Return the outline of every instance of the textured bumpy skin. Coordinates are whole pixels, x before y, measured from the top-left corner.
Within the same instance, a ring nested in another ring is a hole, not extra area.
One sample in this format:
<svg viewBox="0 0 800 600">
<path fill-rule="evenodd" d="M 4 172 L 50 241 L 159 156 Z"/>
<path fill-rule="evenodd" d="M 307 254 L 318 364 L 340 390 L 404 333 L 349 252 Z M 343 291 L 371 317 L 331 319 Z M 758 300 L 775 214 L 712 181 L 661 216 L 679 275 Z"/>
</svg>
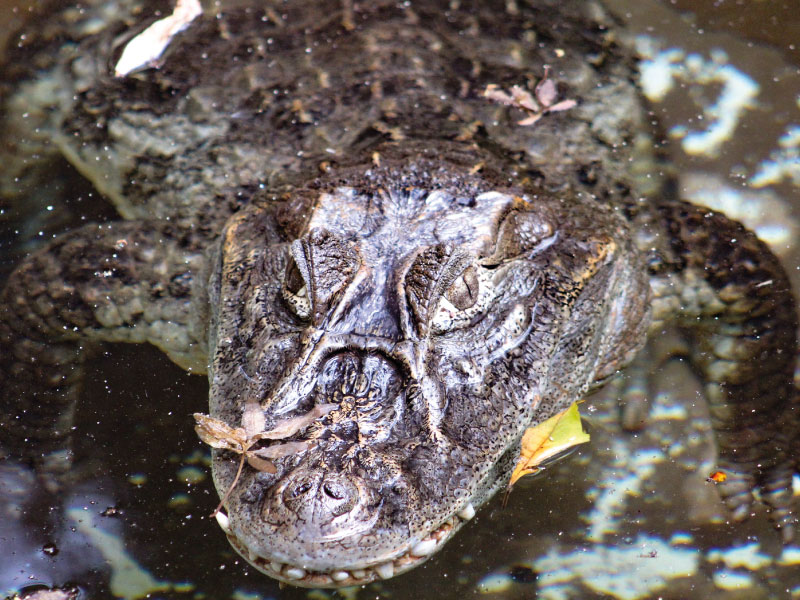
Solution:
<svg viewBox="0 0 800 600">
<path fill-rule="evenodd" d="M 333 409 L 291 437 L 308 448 L 276 460 L 274 474 L 246 465 L 219 518 L 230 542 L 249 562 L 275 578 L 306 586 L 350 585 L 392 576 L 419 564 L 456 531 L 508 479 L 525 428 L 548 418 L 629 363 L 649 333 L 675 322 L 691 339 L 692 361 L 704 379 L 726 484 L 718 486 L 736 519 L 748 516 L 757 489 L 787 539 L 792 535 L 791 480 L 800 446 L 794 372 L 797 319 L 792 291 L 778 260 L 750 232 L 719 214 L 671 199 L 645 174 L 652 161 L 631 60 L 602 10 L 592 2 L 372 2 L 357 6 L 295 0 L 205 14 L 173 40 L 158 66 L 115 80 L 112 67 L 128 38 L 157 17 L 148 3 L 121 2 L 48 12 L 14 52 L 4 92 L 5 127 L 26 143 L 9 144 L 0 190 L 6 203 L 26 198 L 12 182 L 29 182 L 60 156 L 71 162 L 129 220 L 84 227 L 58 238 L 18 265 L 0 297 L 0 426 L 9 451 L 32 460 L 57 484 L 59 473 L 70 468 L 69 434 L 82 363 L 94 342 L 153 342 L 181 366 L 209 376 L 211 416 L 237 428 L 255 420 L 266 430 L 324 403 Z M 486 86 L 533 88 L 549 71 L 559 99 L 577 101 L 569 110 L 546 114 L 532 127 L 518 125 L 525 113 L 484 98 Z M 226 450 L 213 451 L 213 476 L 221 495 L 233 484 L 239 458 Z"/>
</svg>

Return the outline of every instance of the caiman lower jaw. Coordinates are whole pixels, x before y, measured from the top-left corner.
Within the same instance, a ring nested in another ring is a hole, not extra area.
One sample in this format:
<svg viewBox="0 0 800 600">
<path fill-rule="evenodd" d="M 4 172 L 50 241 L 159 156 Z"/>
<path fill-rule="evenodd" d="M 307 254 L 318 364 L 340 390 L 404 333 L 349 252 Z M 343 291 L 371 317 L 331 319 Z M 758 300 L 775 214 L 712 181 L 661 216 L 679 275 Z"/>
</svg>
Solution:
<svg viewBox="0 0 800 600">
<path fill-rule="evenodd" d="M 229 529 L 227 516 L 221 512 L 217 512 L 217 518 L 230 543 L 237 552 L 257 569 L 274 578 L 296 586 L 314 588 L 331 588 L 365 584 L 380 579 L 387 579 L 416 567 L 437 551 L 465 522 L 473 517 L 475 512 L 471 503 L 442 523 L 422 540 L 392 560 L 377 564 L 354 569 L 333 569 L 329 571 L 311 571 L 300 566 L 285 564 L 257 555 L 244 546 Z"/>
</svg>

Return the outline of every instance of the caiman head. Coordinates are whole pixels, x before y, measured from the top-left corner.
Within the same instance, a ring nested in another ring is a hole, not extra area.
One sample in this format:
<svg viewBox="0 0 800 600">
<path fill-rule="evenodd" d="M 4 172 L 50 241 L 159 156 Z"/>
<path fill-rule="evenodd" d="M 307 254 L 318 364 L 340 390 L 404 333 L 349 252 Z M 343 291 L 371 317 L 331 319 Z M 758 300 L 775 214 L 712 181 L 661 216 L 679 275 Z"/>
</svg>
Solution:
<svg viewBox="0 0 800 600">
<path fill-rule="evenodd" d="M 220 241 L 216 271 L 211 280 L 211 416 L 239 428 L 247 405 L 257 407 L 266 429 L 285 419 L 310 413 L 314 406 L 332 404 L 332 409 L 290 438 L 308 442 L 307 449 L 275 460 L 275 473 L 247 466 L 225 502 L 221 522 L 233 547 L 261 572 L 299 586 L 328 587 L 357 584 L 407 571 L 435 552 L 510 476 L 524 430 L 578 400 L 593 382 L 612 373 L 639 347 L 647 314 L 648 285 L 624 221 L 596 200 L 514 186 L 510 180 L 440 158 L 412 158 L 346 169 L 298 188 L 284 199 L 253 206 L 232 217 Z M 233 484 L 240 457 L 227 450 L 214 450 L 212 473 L 221 496 Z"/>
</svg>

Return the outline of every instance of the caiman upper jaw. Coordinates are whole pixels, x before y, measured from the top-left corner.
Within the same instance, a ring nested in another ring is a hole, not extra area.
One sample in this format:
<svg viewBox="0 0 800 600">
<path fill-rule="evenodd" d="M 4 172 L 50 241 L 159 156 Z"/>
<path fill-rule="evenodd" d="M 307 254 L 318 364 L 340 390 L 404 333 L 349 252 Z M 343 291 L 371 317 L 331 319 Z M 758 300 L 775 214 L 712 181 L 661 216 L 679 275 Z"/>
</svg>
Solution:
<svg viewBox="0 0 800 600">
<path fill-rule="evenodd" d="M 381 579 L 387 579 L 416 567 L 437 551 L 467 521 L 475 515 L 475 510 L 472 504 L 468 503 L 456 514 L 447 519 L 421 540 L 410 547 L 392 553 L 393 557 L 372 564 L 346 565 L 326 570 L 315 570 L 282 562 L 275 559 L 261 556 L 248 548 L 241 542 L 232 529 L 227 515 L 223 511 L 217 512 L 217 519 L 233 548 L 254 567 L 268 575 L 296 586 L 313 588 L 328 587 L 344 587 L 369 583 Z"/>
<path fill-rule="evenodd" d="M 281 399 L 281 404 L 296 406 L 297 410 L 324 403 L 338 406 L 297 435 L 312 443 L 308 451 L 294 459 L 278 462 L 278 474 L 262 481 L 261 491 L 237 509 L 231 504 L 230 522 L 224 515 L 220 522 L 234 548 L 255 567 L 276 578 L 305 587 L 341 587 L 387 578 L 416 566 L 436 551 L 475 511 L 467 498 L 452 503 L 455 514 L 440 514 L 429 521 L 420 516 L 424 501 L 419 496 L 418 483 L 409 477 L 408 467 L 387 449 L 403 447 L 425 435 L 419 416 L 424 394 L 408 394 L 409 387 L 421 387 L 409 375 L 406 365 L 385 351 L 337 348 L 315 360 L 316 379 L 304 395 Z M 252 522 L 259 522 L 259 534 L 245 533 Z M 420 405 L 409 413 L 409 402 Z M 268 422 L 270 413 L 268 401 L 265 407 Z M 399 515 L 418 515 L 410 520 Z"/>
</svg>

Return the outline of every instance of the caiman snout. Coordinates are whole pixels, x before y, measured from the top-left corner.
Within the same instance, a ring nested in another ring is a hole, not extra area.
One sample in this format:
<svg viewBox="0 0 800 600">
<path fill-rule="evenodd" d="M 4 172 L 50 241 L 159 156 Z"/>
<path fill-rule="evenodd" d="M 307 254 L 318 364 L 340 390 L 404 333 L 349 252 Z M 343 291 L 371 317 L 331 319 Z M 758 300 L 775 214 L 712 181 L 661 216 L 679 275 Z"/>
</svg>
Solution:
<svg viewBox="0 0 800 600">
<path fill-rule="evenodd" d="M 380 512 L 380 500 L 356 474 L 321 470 L 319 464 L 312 468 L 304 466 L 287 475 L 266 507 L 268 520 L 286 527 L 293 522 L 298 538 L 307 543 L 319 543 L 332 542 L 356 535 L 371 527 Z"/>
<path fill-rule="evenodd" d="M 370 529 L 380 514 L 382 502 L 380 491 L 385 482 L 373 480 L 369 473 L 379 468 L 374 445 L 404 434 L 403 418 L 405 414 L 405 379 L 402 366 L 384 351 L 351 348 L 335 348 L 316 364 L 317 376 L 310 398 L 316 404 L 336 405 L 308 434 L 312 445 L 299 464 L 283 476 L 273 490 L 265 507 L 265 517 L 271 523 L 285 527 L 294 522 L 299 537 L 309 544 L 341 541 Z"/>
<path fill-rule="evenodd" d="M 395 361 L 379 352 L 347 350 L 333 353 L 320 366 L 313 397 L 317 404 L 334 404 L 338 407 L 327 417 L 328 429 L 327 436 L 341 442 L 362 445 L 368 441 L 375 442 L 385 440 L 391 435 L 394 427 L 404 414 L 405 382 L 401 366 Z"/>
<path fill-rule="evenodd" d="M 395 362 L 377 352 L 363 351 L 344 351 L 334 353 L 328 357 L 319 368 L 318 390 L 334 401 L 338 401 L 347 396 L 364 400 L 390 397 L 396 394 L 402 384 L 402 377 Z"/>
<path fill-rule="evenodd" d="M 343 346 L 326 341 L 330 345 L 320 351 L 320 358 L 306 364 L 315 374 L 313 387 L 304 398 L 295 401 L 295 406 L 334 405 L 332 409 L 303 433 L 310 445 L 309 449 L 287 464 L 287 470 L 270 490 L 262 507 L 262 516 L 269 525 L 284 532 L 294 532 L 289 536 L 302 541 L 295 554 L 287 550 L 281 560 L 309 568 L 322 567 L 326 556 L 324 552 L 315 557 L 308 553 L 309 544 L 356 544 L 357 537 L 371 530 L 381 516 L 386 500 L 382 490 L 397 479 L 399 467 L 381 452 L 388 440 L 413 438 L 405 404 L 408 380 L 402 360 L 395 358 L 387 348 L 357 348 L 353 342 Z M 289 398 L 292 391 L 289 387 L 283 397 Z"/>
</svg>

